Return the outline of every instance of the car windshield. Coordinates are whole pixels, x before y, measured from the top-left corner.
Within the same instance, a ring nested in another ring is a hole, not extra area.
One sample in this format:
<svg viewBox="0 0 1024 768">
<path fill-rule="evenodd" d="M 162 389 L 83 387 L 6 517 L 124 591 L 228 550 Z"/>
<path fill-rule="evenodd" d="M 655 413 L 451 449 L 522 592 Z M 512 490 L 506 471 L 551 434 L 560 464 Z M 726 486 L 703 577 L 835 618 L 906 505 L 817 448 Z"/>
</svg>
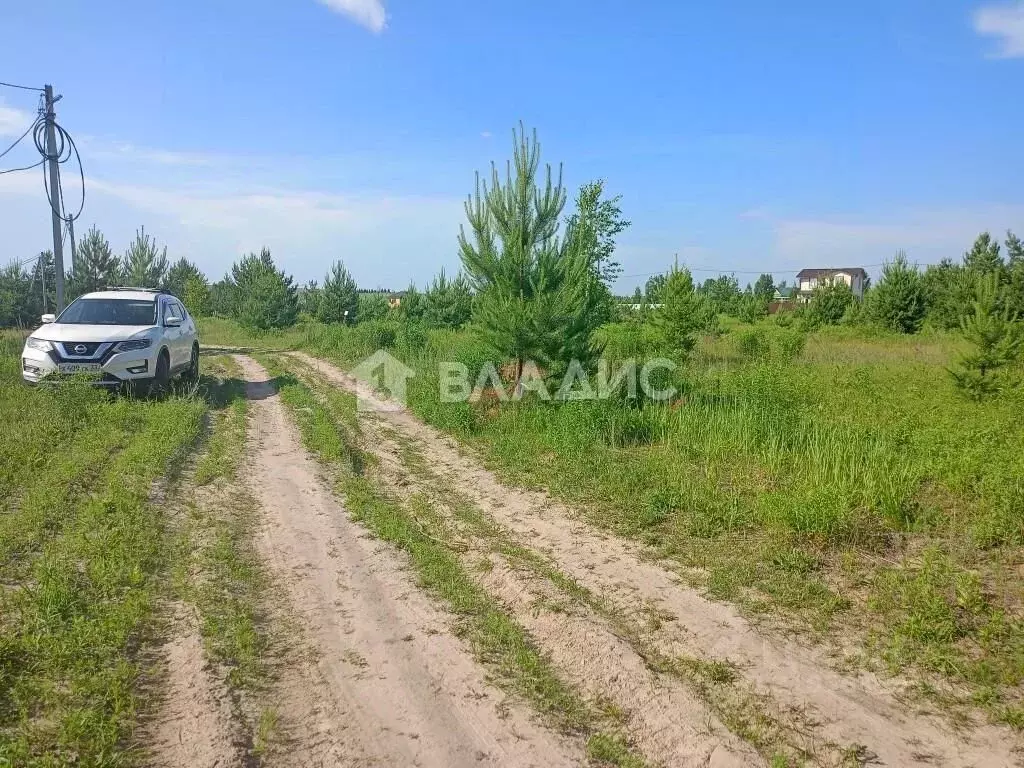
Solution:
<svg viewBox="0 0 1024 768">
<path fill-rule="evenodd" d="M 63 324 L 81 324 L 137 326 L 152 325 L 156 324 L 156 306 L 154 300 L 136 299 L 79 298 L 69 305 L 56 321 Z"/>
</svg>

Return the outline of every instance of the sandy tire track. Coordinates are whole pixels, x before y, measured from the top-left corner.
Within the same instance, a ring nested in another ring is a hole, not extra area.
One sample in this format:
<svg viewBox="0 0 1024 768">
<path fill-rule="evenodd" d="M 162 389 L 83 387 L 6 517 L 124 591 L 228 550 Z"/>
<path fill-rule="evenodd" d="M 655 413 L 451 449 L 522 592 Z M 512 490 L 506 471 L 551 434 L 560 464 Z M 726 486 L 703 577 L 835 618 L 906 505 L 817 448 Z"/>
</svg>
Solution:
<svg viewBox="0 0 1024 768">
<path fill-rule="evenodd" d="M 158 695 L 158 707 L 153 720 L 143 725 L 141 741 L 147 745 L 146 764 L 155 768 L 178 768 L 183 765 L 198 768 L 222 768 L 245 765 L 249 748 L 248 739 L 233 716 L 230 694 L 212 670 L 206 658 L 195 615 L 191 608 L 177 601 L 171 607 L 167 641 L 157 652 L 161 689 Z"/>
<path fill-rule="evenodd" d="M 806 718 L 817 723 L 819 737 L 837 744 L 864 746 L 863 754 L 876 763 L 893 766 L 934 765 L 962 768 L 1024 766 L 1020 740 L 1007 728 L 978 724 L 967 734 L 954 732 L 941 717 L 915 712 L 901 701 L 883 681 L 867 671 L 850 677 L 835 670 L 823 649 L 757 631 L 732 605 L 713 602 L 681 582 L 680 576 L 645 558 L 637 544 L 598 532 L 544 493 L 506 486 L 474 458 L 463 453 L 455 441 L 423 423 L 407 411 L 384 402 L 376 417 L 420 445 L 435 471 L 498 523 L 520 536 L 530 547 L 546 553 L 565 572 L 630 618 L 646 624 L 645 605 L 676 618 L 649 632 L 659 650 L 711 660 L 728 660 L 739 665 L 744 678 L 783 706 L 803 712 Z M 303 352 L 290 353 L 334 384 L 372 399 L 365 386 L 337 367 Z"/>
<path fill-rule="evenodd" d="M 488 682 L 463 643 L 450 634 L 447 617 L 416 588 L 396 551 L 370 538 L 348 516 L 301 445 L 298 435 L 264 370 L 250 358 L 238 355 L 251 405 L 251 421 L 243 472 L 261 506 L 263 521 L 256 546 L 278 580 L 315 654 L 290 673 L 299 677 L 279 687 L 277 706 L 291 744 L 280 762 L 292 766 L 531 766 L 568 766 L 581 764 L 581 745 L 544 729 L 523 709 Z"/>
</svg>

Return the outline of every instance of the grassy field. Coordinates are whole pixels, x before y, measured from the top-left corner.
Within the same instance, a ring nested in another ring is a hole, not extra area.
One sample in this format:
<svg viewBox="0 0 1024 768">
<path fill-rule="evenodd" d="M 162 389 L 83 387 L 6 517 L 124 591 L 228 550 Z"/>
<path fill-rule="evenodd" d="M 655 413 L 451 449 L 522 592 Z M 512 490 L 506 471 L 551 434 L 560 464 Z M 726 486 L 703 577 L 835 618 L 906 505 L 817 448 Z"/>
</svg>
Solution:
<svg viewBox="0 0 1024 768">
<path fill-rule="evenodd" d="M 619 535 L 637 538 L 719 599 L 734 600 L 749 611 L 838 641 L 853 662 L 913 676 L 921 692 L 955 712 L 981 707 L 994 719 L 1024 729 L 1024 607 L 1020 599 L 1024 577 L 1024 396 L 1019 389 L 982 405 L 966 400 L 955 389 L 945 369 L 959 348 L 955 337 L 866 335 L 839 327 L 806 336 L 770 325 L 734 327 L 722 337 L 703 341 L 690 364 L 676 376 L 684 395 L 671 405 L 600 402 L 440 403 L 436 362 L 462 361 L 475 371 L 488 357 L 470 335 L 382 323 L 348 328 L 307 325 L 254 340 L 223 320 L 207 327 L 204 341 L 301 348 L 348 366 L 384 346 L 416 369 L 408 404 L 422 418 L 475 447 L 495 470 L 519 484 L 544 488 L 579 507 L 592 523 Z M 609 328 L 610 348 L 620 356 L 660 352 L 630 329 Z"/>
<path fill-rule="evenodd" d="M 150 702 L 149 665 L 167 600 L 184 599 L 196 606 L 212 659 L 227 668 L 230 681 L 244 688 L 261 675 L 262 640 L 255 628 L 253 591 L 262 585 L 245 542 L 242 518 L 222 512 L 233 507 L 218 503 L 216 516 L 190 493 L 187 505 L 180 494 L 183 471 L 190 471 L 190 483 L 211 488 L 234 471 L 245 430 L 245 402 L 226 359 L 213 362 L 214 375 L 204 375 L 197 392 L 182 392 L 158 402 L 110 396 L 85 384 L 33 389 L 22 385 L 18 368 L 21 335 L 0 332 L 0 418 L 8 426 L 0 451 L 0 716 L 0 764 L 24 766 L 117 766 L 146 762 L 134 734 Z"/>
</svg>

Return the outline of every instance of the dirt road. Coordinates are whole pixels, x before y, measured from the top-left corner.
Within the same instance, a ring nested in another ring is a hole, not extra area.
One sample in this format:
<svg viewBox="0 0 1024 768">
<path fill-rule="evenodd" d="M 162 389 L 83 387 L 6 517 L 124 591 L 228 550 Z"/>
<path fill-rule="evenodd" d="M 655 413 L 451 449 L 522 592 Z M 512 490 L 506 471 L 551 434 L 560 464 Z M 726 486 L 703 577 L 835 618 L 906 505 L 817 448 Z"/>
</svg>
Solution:
<svg viewBox="0 0 1024 768">
<path fill-rule="evenodd" d="M 704 764 L 752 764 L 755 760 L 714 717 L 716 690 L 699 702 L 668 675 L 653 673 L 637 659 L 686 657 L 706 664 L 725 663 L 739 674 L 739 686 L 771 719 L 765 727 L 817 764 L 855 764 L 971 766 L 1024 766 L 1019 741 L 1006 729 L 979 724 L 959 732 L 940 716 L 920 713 L 899 698 L 899 688 L 866 672 L 852 677 L 836 671 L 822 650 L 760 632 L 728 605 L 711 602 L 683 584 L 677 575 L 646 558 L 633 544 L 600 534 L 545 494 L 508 488 L 448 438 L 421 423 L 408 411 L 391 409 L 367 415 L 368 446 L 392 469 L 394 488 L 442 489 L 433 499 L 441 506 L 454 494 L 468 501 L 492 524 L 501 528 L 514 544 L 542 554 L 559 572 L 601 599 L 609 610 L 604 617 L 577 605 L 571 616 L 539 618 L 534 601 L 545 589 L 524 582 L 522 574 L 510 569 L 495 569 L 488 584 L 578 685 L 625 708 L 631 735 L 647 755 L 668 765 L 684 764 L 703 755 Z M 299 352 L 293 357 L 335 385 L 355 392 L 357 382 L 338 368 Z M 664 702 L 671 699 L 683 717 L 658 719 Z M 731 715 L 743 703 L 724 701 L 720 714 Z M 581 661 L 596 656 L 607 663 L 588 666 Z M 696 721 L 707 725 L 701 735 L 692 727 Z M 424 460 L 409 467 L 410 452 Z M 601 669 L 614 666 L 615 674 L 602 677 Z M 671 618 L 651 623 L 651 613 Z M 759 734 L 745 734 L 756 742 Z"/>
<path fill-rule="evenodd" d="M 397 554 L 367 536 L 349 517 L 304 449 L 264 370 L 248 357 L 237 357 L 247 380 L 246 394 L 252 403 L 246 472 L 265 519 L 257 545 L 284 589 L 295 615 L 301 640 L 311 648 L 303 669 L 291 670 L 299 679 L 283 681 L 278 709 L 290 746 L 285 764 L 292 766 L 567 766 L 580 764 L 580 746 L 535 724 L 529 713 L 490 684 L 462 642 L 450 634 L 445 617 L 415 586 Z"/>
</svg>

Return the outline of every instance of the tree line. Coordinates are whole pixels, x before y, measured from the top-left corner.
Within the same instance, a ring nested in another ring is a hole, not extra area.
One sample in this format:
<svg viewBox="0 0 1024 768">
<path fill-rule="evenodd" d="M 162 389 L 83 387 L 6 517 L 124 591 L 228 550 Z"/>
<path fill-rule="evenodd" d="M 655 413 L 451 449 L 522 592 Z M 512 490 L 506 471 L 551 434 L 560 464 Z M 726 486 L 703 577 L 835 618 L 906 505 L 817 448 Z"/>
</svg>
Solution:
<svg viewBox="0 0 1024 768">
<path fill-rule="evenodd" d="M 463 273 L 451 278 L 442 270 L 422 293 L 413 285 L 401 296 L 401 306 L 392 311 L 385 294 L 359 288 L 342 261 L 335 262 L 320 285 L 316 280 L 298 287 L 292 276 L 277 267 L 268 249 L 239 258 L 221 280 L 211 283 L 197 265 L 183 257 L 171 263 L 165 246 L 161 246 L 141 227 L 124 253 L 118 256 L 100 230 L 93 226 L 77 245 L 74 263 L 65 276 L 66 303 L 86 293 L 114 286 L 129 286 L 166 289 L 181 299 L 193 315 L 233 318 L 250 329 L 261 330 L 289 327 L 302 315 L 326 323 L 352 323 L 383 318 L 392 314 L 441 328 L 461 328 L 469 319 L 472 309 L 472 289 Z M 42 314 L 56 311 L 56 269 L 52 251 L 45 251 L 27 264 L 15 262 L 0 270 L 0 327 L 34 327 Z"/>
</svg>

